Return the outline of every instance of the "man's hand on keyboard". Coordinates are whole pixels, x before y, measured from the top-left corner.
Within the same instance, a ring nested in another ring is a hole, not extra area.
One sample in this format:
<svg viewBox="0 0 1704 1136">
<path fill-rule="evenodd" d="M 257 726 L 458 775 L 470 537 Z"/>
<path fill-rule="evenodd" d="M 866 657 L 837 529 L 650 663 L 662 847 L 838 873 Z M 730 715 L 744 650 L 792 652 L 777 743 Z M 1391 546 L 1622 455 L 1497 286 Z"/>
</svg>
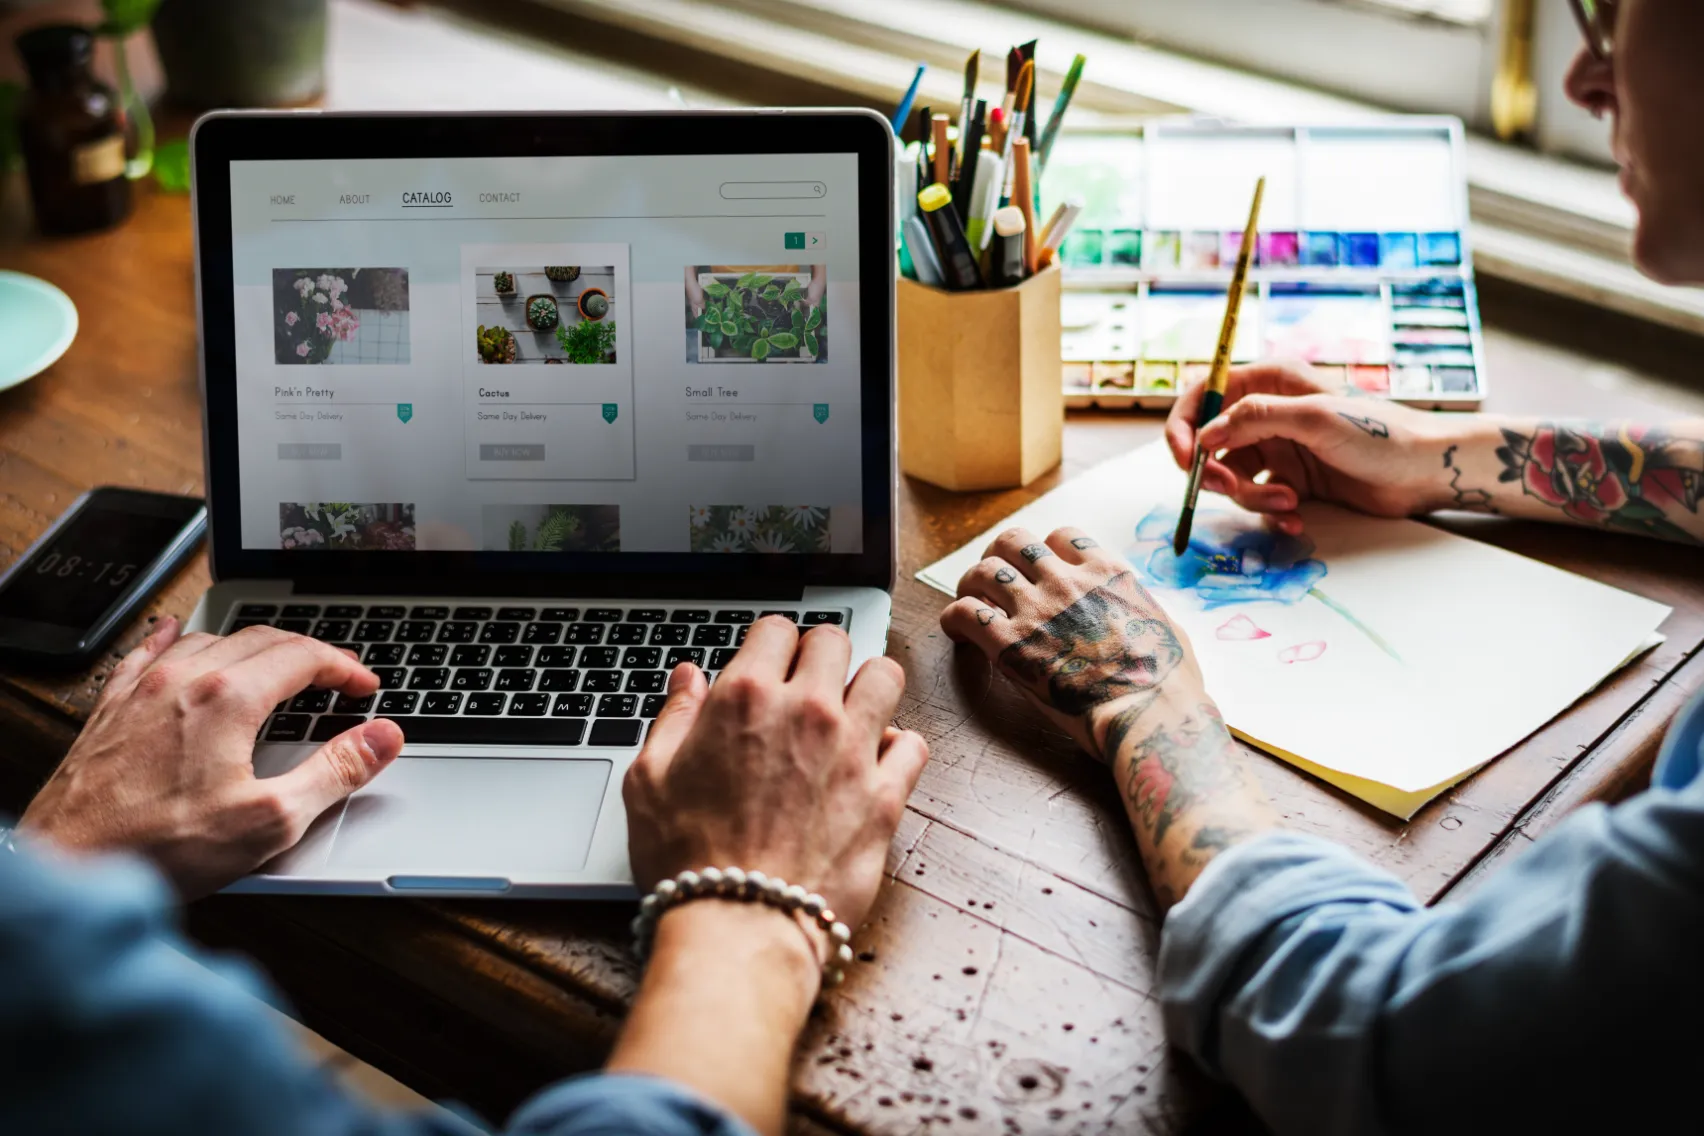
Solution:
<svg viewBox="0 0 1704 1136">
<path fill-rule="evenodd" d="M 289 773 L 263 781 L 256 779 L 252 763 L 257 732 L 274 705 L 311 685 L 361 698 L 376 692 L 379 679 L 344 650 L 272 627 L 250 627 L 224 638 L 203 634 L 180 635 L 176 621 L 167 620 L 113 670 L 86 728 L 19 822 L 19 833 L 70 851 L 133 851 L 150 857 L 186 898 L 214 891 L 295 844 L 318 815 L 373 779 L 402 749 L 402 732 L 392 721 L 376 720 L 335 736 Z"/>
<path fill-rule="evenodd" d="M 698 667 L 684 662 L 670 673 L 669 696 L 624 784 L 632 865 L 641 890 L 686 869 L 732 866 L 759 871 L 824 895 L 843 923 L 857 927 L 877 893 L 888 846 L 929 752 L 921 735 L 888 726 L 905 685 L 900 665 L 882 656 L 864 664 L 848 686 L 844 680 L 853 650 L 846 634 L 834 626 L 813 627 L 802 636 L 791 622 L 772 615 L 753 624 L 742 647 L 711 688 Z"/>
</svg>

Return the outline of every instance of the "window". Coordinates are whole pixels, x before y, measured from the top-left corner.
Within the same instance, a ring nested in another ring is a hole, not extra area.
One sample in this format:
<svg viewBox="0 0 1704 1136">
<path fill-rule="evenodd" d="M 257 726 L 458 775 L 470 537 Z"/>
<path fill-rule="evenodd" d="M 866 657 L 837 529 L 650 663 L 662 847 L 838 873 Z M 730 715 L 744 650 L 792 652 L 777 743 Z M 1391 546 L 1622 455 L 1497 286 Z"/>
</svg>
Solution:
<svg viewBox="0 0 1704 1136">
<path fill-rule="evenodd" d="M 1508 22 L 1528 13 L 1531 24 L 1531 77 L 1537 102 L 1532 137 L 1541 149 L 1607 163 L 1607 128 L 1563 97 L 1560 84 L 1581 39 L 1566 4 L 1539 0 L 1189 0 L 1008 0 L 1009 5 L 1081 22 L 1189 54 L 1333 91 L 1402 111 L 1454 114 L 1482 133 L 1492 130 L 1492 94 Z"/>
</svg>

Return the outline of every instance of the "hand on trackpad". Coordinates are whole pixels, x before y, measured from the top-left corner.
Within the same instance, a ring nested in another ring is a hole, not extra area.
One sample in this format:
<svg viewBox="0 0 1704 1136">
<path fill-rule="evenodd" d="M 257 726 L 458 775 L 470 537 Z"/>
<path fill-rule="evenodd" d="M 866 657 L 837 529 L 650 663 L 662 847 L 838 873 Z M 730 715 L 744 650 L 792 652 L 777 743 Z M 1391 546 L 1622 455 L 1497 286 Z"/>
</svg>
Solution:
<svg viewBox="0 0 1704 1136">
<path fill-rule="evenodd" d="M 499 876 L 515 878 L 580 871 L 584 866 L 612 767 L 608 760 L 442 759 L 414 757 L 398 761 L 345 805 L 327 861 L 328 867 L 461 876 Z"/>
</svg>

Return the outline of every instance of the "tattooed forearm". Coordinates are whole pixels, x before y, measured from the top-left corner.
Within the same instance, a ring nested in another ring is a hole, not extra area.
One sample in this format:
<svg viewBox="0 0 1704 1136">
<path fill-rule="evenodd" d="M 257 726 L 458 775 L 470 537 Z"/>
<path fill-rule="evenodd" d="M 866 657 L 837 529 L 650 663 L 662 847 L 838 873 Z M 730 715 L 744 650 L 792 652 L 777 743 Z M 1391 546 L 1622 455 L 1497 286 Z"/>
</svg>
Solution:
<svg viewBox="0 0 1704 1136">
<path fill-rule="evenodd" d="M 1184 659 L 1183 647 L 1165 617 L 1136 582 L 1131 571 L 1116 574 L 1001 652 L 1000 661 L 1005 670 L 1057 712 L 1077 718 L 1104 704 L 1132 695 L 1152 692 Z"/>
<path fill-rule="evenodd" d="M 1579 523 L 1691 543 L 1704 540 L 1704 520 L 1699 513 L 1699 499 L 1704 486 L 1704 422 L 1692 421 L 1661 429 L 1626 423 L 1539 423 L 1501 426 L 1501 445 L 1495 448 L 1499 483 L 1521 486 L 1516 501 L 1545 508 L 1559 510 L 1567 518 Z"/>
<path fill-rule="evenodd" d="M 1124 798 L 1158 897 L 1165 903 L 1168 896 L 1181 897 L 1208 862 L 1219 853 L 1274 825 L 1275 820 L 1259 792 L 1249 783 L 1236 746 L 1214 704 L 1205 701 L 1187 712 L 1164 714 L 1147 706 L 1134 706 L 1115 716 L 1107 732 L 1107 751 L 1118 772 Z"/>
<path fill-rule="evenodd" d="M 1139 826 L 1146 829 L 1155 848 L 1160 848 L 1178 815 L 1219 792 L 1241 786 L 1241 768 L 1235 761 L 1234 744 L 1215 706 L 1205 702 L 1180 721 L 1161 725 L 1137 742 L 1128 755 L 1124 781 L 1124 798 Z"/>
</svg>

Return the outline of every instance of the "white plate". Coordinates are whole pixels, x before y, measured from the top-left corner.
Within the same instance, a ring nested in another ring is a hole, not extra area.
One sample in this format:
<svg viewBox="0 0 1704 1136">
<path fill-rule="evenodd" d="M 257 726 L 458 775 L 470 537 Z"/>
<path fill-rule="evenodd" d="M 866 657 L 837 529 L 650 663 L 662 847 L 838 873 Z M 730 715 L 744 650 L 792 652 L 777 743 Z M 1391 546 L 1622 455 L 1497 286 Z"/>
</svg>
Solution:
<svg viewBox="0 0 1704 1136">
<path fill-rule="evenodd" d="M 44 371 L 62 356 L 74 340 L 79 324 L 77 309 L 62 290 L 41 279 L 14 271 L 0 270 L 0 391 L 27 380 Z"/>
</svg>

